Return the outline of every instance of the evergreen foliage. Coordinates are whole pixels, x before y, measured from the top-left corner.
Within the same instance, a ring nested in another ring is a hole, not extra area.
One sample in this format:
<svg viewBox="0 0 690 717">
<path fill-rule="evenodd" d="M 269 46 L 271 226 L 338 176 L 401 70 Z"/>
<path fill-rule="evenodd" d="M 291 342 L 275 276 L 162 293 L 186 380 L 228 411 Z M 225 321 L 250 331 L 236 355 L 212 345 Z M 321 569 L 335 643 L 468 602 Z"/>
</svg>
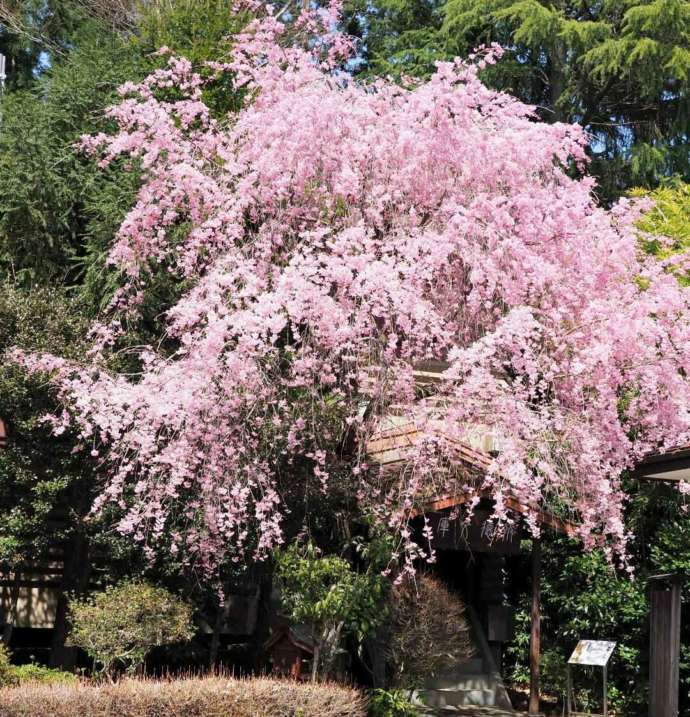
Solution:
<svg viewBox="0 0 690 717">
<path fill-rule="evenodd" d="M 369 707 L 369 713 L 370 717 L 419 717 L 419 710 L 414 704 L 410 702 L 410 691 L 401 689 L 393 690 L 385 690 L 380 688 L 373 690 L 370 700 Z"/>
<path fill-rule="evenodd" d="M 71 519 L 78 506 L 68 504 L 67 496 L 71 487 L 78 485 L 91 473 L 92 467 L 82 456 L 73 453 L 74 441 L 69 435 L 50 438 L 50 427 L 42 421 L 43 417 L 58 406 L 53 391 L 38 378 L 28 376 L 7 360 L 0 363 L 0 412 L 7 426 L 9 436 L 7 449 L 0 452 L 0 504 L 4 507 L 0 514 L 0 562 L 5 570 L 14 570 L 27 561 L 44 556 L 51 542 L 67 539 L 78 523 Z M 16 345 L 26 349 L 59 347 L 73 357 L 78 356 L 86 331 L 86 323 L 78 304 L 66 298 L 61 291 L 47 289 L 24 293 L 6 284 L 0 288 L 0 354 Z M 53 519 L 57 511 L 68 514 L 57 531 Z"/>
<path fill-rule="evenodd" d="M 92 230 L 98 237 L 102 231 L 111 237 L 121 217 L 112 207 L 102 208 L 103 189 L 112 181 L 112 171 L 107 179 L 79 154 L 74 145 L 83 134 L 104 129 L 107 123 L 101 110 L 115 99 L 117 86 L 127 79 L 137 77 L 139 60 L 122 39 L 91 24 L 83 29 L 83 39 L 64 61 L 58 62 L 33 88 L 7 93 L 2 103 L 2 130 L 0 134 L 0 267 L 18 283 L 25 286 L 57 279 L 61 283 L 72 284 L 78 279 L 80 271 L 77 261 L 83 256 L 86 237 Z M 122 215 L 133 199 L 129 193 L 124 199 Z M 114 211 L 113 223 L 107 221 Z"/>
<path fill-rule="evenodd" d="M 0 4 L 0 51 L 6 58 L 7 86 L 11 89 L 30 87 L 42 71 L 48 68 L 53 61 L 65 56 L 74 45 L 81 26 L 88 16 L 83 5 L 77 0 L 7 0 Z"/>
<path fill-rule="evenodd" d="M 226 0 L 176 0 L 169 2 L 162 0 L 154 0 L 141 6 L 135 43 L 142 56 L 148 57 L 162 47 L 167 47 L 175 54 L 186 58 L 203 73 L 203 63 L 207 61 L 229 61 L 233 36 L 244 29 L 250 18 L 249 13 L 237 11 L 234 5 Z M 227 112 L 239 110 L 243 95 L 233 88 L 229 74 L 223 80 L 204 92 L 204 100 L 216 117 L 223 117 Z M 204 74 L 210 74 L 207 69 Z"/>
<path fill-rule="evenodd" d="M 547 536 L 543 542 L 542 616 L 542 687 L 546 693 L 564 695 L 566 686 L 566 661 L 579 639 L 609 639 L 618 642 L 608 670 L 610 706 L 621 714 L 643 714 L 647 706 L 648 690 L 649 620 L 648 579 L 650 575 L 690 570 L 690 532 L 676 488 L 656 482 L 649 484 L 629 481 L 630 501 L 626 514 L 626 526 L 634 537 L 630 545 L 630 556 L 635 572 L 633 577 L 612 567 L 601 552 L 584 553 L 578 543 L 562 537 Z M 529 630 L 530 594 L 528 565 L 521 565 L 513 573 L 514 585 L 522 581 L 523 597 L 517 617 L 517 639 L 509 651 L 505 675 L 523 685 L 529 682 Z M 680 715 L 690 709 L 690 622 L 687 618 L 690 586 L 684 586 L 681 626 L 680 693 Z M 578 674 L 578 697 L 586 708 L 595 709 L 600 703 L 599 675 Z"/>
<path fill-rule="evenodd" d="M 446 39 L 440 31 L 443 24 L 443 0 L 384 0 L 372 3 L 367 0 L 349 0 L 345 4 L 347 15 L 345 19 L 345 28 L 348 33 L 361 39 L 360 58 L 355 71 L 366 76 L 388 75 L 399 78 L 403 75 L 418 77 L 427 77 L 433 72 L 435 60 L 444 60 L 451 56 L 452 52 Z"/>
<path fill-rule="evenodd" d="M 123 30 L 107 25 L 83 11 L 69 50 L 52 58 L 51 66 L 26 89 L 7 91 L 0 107 L 0 269 L 23 287 L 56 280 L 62 284 L 82 286 L 93 310 L 101 309 L 111 297 L 117 283 L 105 265 L 105 253 L 127 210 L 134 202 L 139 185 L 137 172 L 125 172 L 117 163 L 103 173 L 74 146 L 82 136 L 108 130 L 109 124 L 103 110 L 117 100 L 117 88 L 126 81 L 136 81 L 165 62 L 153 53 L 164 44 L 201 67 L 206 59 L 223 60 L 232 44 L 228 38 L 246 24 L 248 16 L 234 13 L 230 4 L 216 0 L 176 0 L 138 4 L 137 25 Z M 217 84 L 203 97 L 217 117 L 239 107 L 242 94 L 231 91 L 229 80 Z"/>
<path fill-rule="evenodd" d="M 312 670 L 313 680 L 318 676 L 328 677 L 334 666 L 343 636 L 349 633 L 359 642 L 380 623 L 385 613 L 382 609 L 382 601 L 385 595 L 386 583 L 380 575 L 356 572 L 343 557 L 322 555 L 312 543 L 305 546 L 293 544 L 277 555 L 277 576 L 283 609 L 294 623 L 307 625 L 313 637 L 315 646 Z"/>
</svg>

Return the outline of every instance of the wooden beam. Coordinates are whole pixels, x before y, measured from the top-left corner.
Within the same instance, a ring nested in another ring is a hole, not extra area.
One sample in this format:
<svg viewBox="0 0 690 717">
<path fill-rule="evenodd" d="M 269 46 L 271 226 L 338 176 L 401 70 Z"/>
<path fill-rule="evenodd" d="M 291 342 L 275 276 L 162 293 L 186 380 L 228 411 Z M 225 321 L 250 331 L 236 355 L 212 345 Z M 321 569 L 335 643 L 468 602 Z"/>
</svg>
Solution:
<svg viewBox="0 0 690 717">
<path fill-rule="evenodd" d="M 678 482 L 690 479 L 690 451 L 683 449 L 661 454 L 649 455 L 630 472 L 631 477 L 651 481 L 661 481 Z"/>
<path fill-rule="evenodd" d="M 530 658 L 530 693 L 528 714 L 535 717 L 540 715 L 540 649 L 541 633 L 540 629 L 541 607 L 540 591 L 541 585 L 541 541 L 535 537 L 532 541 L 532 594 L 531 617 Z"/>
<path fill-rule="evenodd" d="M 438 496 L 424 503 L 421 508 L 411 510 L 409 516 L 413 518 L 431 512 L 439 512 L 446 509 L 458 507 L 468 502 L 477 495 L 488 500 L 492 500 L 492 494 L 488 489 L 457 494 L 450 496 Z M 542 527 L 546 526 L 556 532 L 572 537 L 576 536 L 577 532 L 576 525 L 560 518 L 546 511 L 536 510 L 537 523 Z M 505 505 L 517 514 L 524 515 L 528 512 L 528 508 L 517 499 L 509 495 L 504 497 Z"/>
</svg>

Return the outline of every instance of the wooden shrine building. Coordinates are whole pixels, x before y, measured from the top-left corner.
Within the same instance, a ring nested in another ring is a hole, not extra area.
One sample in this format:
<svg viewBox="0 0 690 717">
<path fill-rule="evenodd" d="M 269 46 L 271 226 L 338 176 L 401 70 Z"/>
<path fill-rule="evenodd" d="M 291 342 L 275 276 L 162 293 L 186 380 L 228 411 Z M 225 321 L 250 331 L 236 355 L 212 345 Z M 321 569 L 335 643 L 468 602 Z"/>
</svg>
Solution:
<svg viewBox="0 0 690 717">
<path fill-rule="evenodd" d="M 484 662 L 481 668 L 488 687 L 483 692 L 495 692 L 485 704 L 510 707 L 500 676 L 503 645 L 514 638 L 513 611 L 506 601 L 506 558 L 520 554 L 524 539 L 530 538 L 520 517 L 528 515 L 543 529 L 566 535 L 575 535 L 576 526 L 548 511 L 524 504 L 516 495 L 505 496 L 506 507 L 513 513 L 514 521 L 510 524 L 498 527 L 490 520 L 493 504 L 489 492 L 478 489 L 453 495 L 433 495 L 421 501 L 421 506 L 413 511 L 412 518 L 424 518 L 433 530 L 438 572 L 463 594 L 479 649 L 483 654 Z M 368 455 L 386 473 L 402 470 L 423 435 L 412 420 L 391 415 L 369 442 L 367 448 Z M 539 541 L 531 539 L 531 574 L 532 596 L 530 657 L 531 681 L 530 714 L 538 714 L 539 690 L 541 595 L 541 550 Z M 471 478 L 473 474 L 479 487 L 492 461 L 492 438 L 478 432 L 475 446 L 454 441 L 453 448 L 460 464 Z M 466 510 L 471 502 L 472 508 L 471 517 Z M 443 425 L 439 423 L 436 430 L 443 431 Z M 429 706 L 445 706 L 438 702 Z"/>
<path fill-rule="evenodd" d="M 512 615 L 505 599 L 505 560 L 519 553 L 527 534 L 520 516 L 527 514 L 543 529 L 570 536 L 576 535 L 576 525 L 540 508 L 523 504 L 517 496 L 507 495 L 505 502 L 515 518 L 513 523 L 499 530 L 490 519 L 493 505 L 489 494 L 471 490 L 461 495 L 433 495 L 421 500 L 415 514 L 423 515 L 433 530 L 439 569 L 462 588 L 470 614 L 476 613 L 480 639 L 488 647 L 495 671 L 500 669 L 502 644 L 513 639 Z M 651 585 L 651 663 L 650 717 L 677 717 L 680 605 L 678 579 L 662 576 Z M 422 432 L 409 417 L 389 416 L 367 445 L 368 454 L 384 473 L 403 470 L 423 436 Z M 531 539 L 531 563 L 530 688 L 529 715 L 538 715 L 541 641 L 541 548 L 539 540 Z M 647 456 L 630 475 L 641 480 L 671 482 L 690 481 L 690 445 Z M 493 436 L 482 434 L 479 428 L 467 443 L 454 442 L 453 449 L 459 465 L 471 477 L 474 473 L 478 487 L 500 448 Z M 438 380 L 444 365 L 431 362 L 417 371 L 417 380 L 422 384 Z M 470 502 L 476 505 L 469 523 L 464 507 Z M 443 433 L 443 421 L 437 421 L 434 430 Z"/>
</svg>

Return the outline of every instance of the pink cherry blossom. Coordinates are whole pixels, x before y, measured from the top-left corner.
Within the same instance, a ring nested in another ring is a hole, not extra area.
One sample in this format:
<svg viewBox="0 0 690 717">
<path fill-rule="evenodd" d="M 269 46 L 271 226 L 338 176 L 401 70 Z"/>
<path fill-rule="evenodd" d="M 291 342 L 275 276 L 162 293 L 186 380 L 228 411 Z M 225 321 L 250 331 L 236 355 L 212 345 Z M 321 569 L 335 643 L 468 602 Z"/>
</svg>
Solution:
<svg viewBox="0 0 690 717">
<path fill-rule="evenodd" d="M 481 84 L 475 63 L 441 62 L 431 80 L 405 89 L 382 79 L 366 86 L 336 71 L 352 44 L 333 30 L 337 5 L 324 12 L 305 11 L 289 34 L 279 20 L 265 13 L 238 38 L 232 62 L 214 64 L 216 73 L 231 72 L 250 98 L 242 111 L 222 122 L 213 119 L 202 98 L 203 81 L 186 60 L 177 57 L 139 85 L 128 84 L 109 114 L 119 131 L 84 139 L 82 146 L 106 164 L 119 156 L 139 159 L 144 182 L 110 249 L 109 262 L 120 270 L 123 282 L 106 318 L 93 328 L 94 350 L 85 366 L 46 357 L 21 357 L 33 370 L 52 371 L 68 412 L 53 420 L 57 432 L 73 421 L 85 446 L 101 455 L 107 478 L 95 509 L 111 502 L 125 508 L 120 530 L 151 546 L 172 530 L 173 547 L 212 574 L 222 557 L 261 556 L 283 541 L 284 491 L 297 460 L 309 466 L 326 492 L 346 459 L 361 505 L 402 536 L 406 558 L 429 557 L 429 547 L 415 546 L 408 522 L 411 509 L 432 494 L 472 487 L 492 492 L 498 520 L 512 520 L 505 498 L 516 495 L 528 507 L 527 522 L 538 533 L 536 510 L 555 505 L 576 520 L 585 545 L 625 544 L 620 474 L 646 453 L 690 438 L 690 306 L 688 293 L 660 263 L 642 253 L 634 227 L 638 209 L 626 201 L 609 211 L 595 205 L 591 178 L 572 179 L 568 167 L 585 164 L 585 138 L 579 126 L 537 123 L 532 109 Z M 192 286 L 166 313 L 168 337 L 178 346 L 172 355 L 152 346 L 140 350 L 141 375 L 119 375 L 107 369 L 126 322 L 136 321 L 153 275 L 163 269 Z M 383 474 L 367 462 L 366 443 L 386 418 L 395 415 L 415 422 L 421 434 L 400 473 Z M 478 428 L 497 437 L 500 450 L 484 474 L 472 473 L 456 452 Z M 442 380 L 417 386 L 413 367 L 430 358 L 447 362 Z M 493 62 L 495 50 L 479 52 L 474 62 Z M 184 222 L 190 230 L 172 242 L 172 231 Z M 164 100 L 170 86 L 184 99 Z"/>
</svg>

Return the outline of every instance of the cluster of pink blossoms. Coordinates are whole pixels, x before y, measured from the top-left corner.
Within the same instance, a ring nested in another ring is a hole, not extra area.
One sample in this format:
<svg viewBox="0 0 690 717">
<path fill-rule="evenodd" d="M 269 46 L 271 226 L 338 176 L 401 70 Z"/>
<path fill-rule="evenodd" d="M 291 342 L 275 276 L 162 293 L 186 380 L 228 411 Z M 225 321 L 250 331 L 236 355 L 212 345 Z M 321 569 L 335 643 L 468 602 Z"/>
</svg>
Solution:
<svg viewBox="0 0 690 717">
<path fill-rule="evenodd" d="M 84 143 L 107 163 L 120 156 L 135 158 L 144 171 L 140 194 L 114 240 L 109 261 L 120 269 L 124 284 L 105 323 L 93 329 L 99 340 L 90 365 L 70 365 L 49 357 L 24 358 L 35 369 L 53 369 L 68 411 L 55 424 L 76 423 L 85 444 L 102 457 L 108 478 L 98 505 L 113 501 L 126 512 L 119 529 L 151 545 L 161 538 L 212 573 L 222 556 L 263 555 L 282 541 L 283 491 L 295 461 L 309 466 L 326 491 L 345 444 L 359 498 L 414 548 L 406 523 L 410 508 L 431 490 L 462 490 L 470 478 L 452 449 L 479 427 L 499 438 L 501 449 L 481 483 L 495 498 L 497 520 L 512 520 L 503 498 L 516 495 L 528 509 L 528 523 L 537 531 L 536 510 L 556 504 L 576 518 L 585 545 L 623 546 L 621 473 L 646 453 L 688 440 L 690 425 L 690 295 L 663 267 L 641 252 L 634 228 L 635 208 L 623 202 L 610 212 L 595 205 L 592 180 L 570 178 L 567 167 L 585 163 L 583 131 L 574 125 L 537 123 L 530 108 L 481 84 L 474 64 L 443 62 L 429 81 L 405 89 L 385 80 L 364 86 L 331 69 L 350 48 L 346 39 L 331 32 L 333 18 L 304 13 L 298 23 L 328 31 L 328 39 L 301 47 L 280 41 L 285 27 L 269 15 L 252 23 L 237 41 L 232 63 L 213 65 L 218 72 L 232 72 L 252 99 L 225 123 L 213 120 L 202 98 L 203 82 L 186 60 L 176 58 L 141 84 L 123 87 L 122 102 L 109 111 L 120 131 Z M 193 286 L 167 313 L 167 332 L 178 348 L 170 356 L 150 347 L 141 351 L 141 376 L 115 375 L 107 370 L 108 344 L 117 341 L 118 323 L 136 316 L 151 277 L 162 269 Z M 399 476 L 383 478 L 367 463 L 366 441 L 388 415 L 409 416 L 426 435 Z M 419 392 L 412 369 L 429 358 L 448 362 L 444 378 Z M 171 87 L 179 99 L 164 99 Z"/>
</svg>

